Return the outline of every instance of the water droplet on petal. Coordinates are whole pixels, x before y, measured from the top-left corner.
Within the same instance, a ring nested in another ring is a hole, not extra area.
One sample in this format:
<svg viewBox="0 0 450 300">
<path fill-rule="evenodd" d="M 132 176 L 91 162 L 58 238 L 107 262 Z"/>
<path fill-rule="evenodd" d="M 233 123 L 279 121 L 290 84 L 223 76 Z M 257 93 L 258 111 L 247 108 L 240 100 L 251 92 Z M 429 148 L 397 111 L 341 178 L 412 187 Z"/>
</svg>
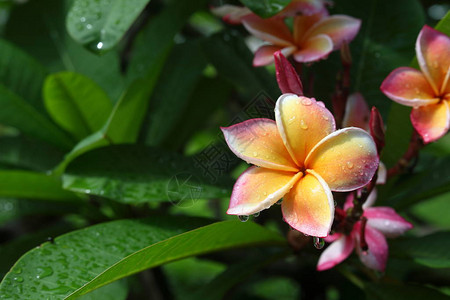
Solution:
<svg viewBox="0 0 450 300">
<path fill-rule="evenodd" d="M 258 212 L 252 215 L 256 218 L 257 217 L 259 217 L 260 213 L 261 212 Z"/>
<path fill-rule="evenodd" d="M 249 217 L 248 215 L 239 215 L 238 217 L 241 222 L 245 222 L 248 221 Z"/>
<path fill-rule="evenodd" d="M 253 152 L 253 156 L 257 157 L 258 155 L 258 153 L 257 152 Z"/>
<path fill-rule="evenodd" d="M 301 119 L 300 123 L 300 127 L 305 130 L 308 129 L 308 126 L 303 119 L 302 121 Z"/>
<path fill-rule="evenodd" d="M 291 124 L 295 121 L 296 117 L 297 116 L 293 116 L 289 119 L 288 120 L 288 124 Z"/>
<path fill-rule="evenodd" d="M 312 104 L 312 101 L 308 98 L 302 98 L 301 103 L 306 106 L 308 106 Z"/>
<path fill-rule="evenodd" d="M 353 169 L 354 165 L 351 161 L 348 161 L 347 164 L 347 166 L 349 169 Z"/>
<path fill-rule="evenodd" d="M 317 237 L 313 237 L 314 247 L 317 249 L 322 249 L 324 247 L 325 243 L 324 239 L 322 238 Z"/>
</svg>

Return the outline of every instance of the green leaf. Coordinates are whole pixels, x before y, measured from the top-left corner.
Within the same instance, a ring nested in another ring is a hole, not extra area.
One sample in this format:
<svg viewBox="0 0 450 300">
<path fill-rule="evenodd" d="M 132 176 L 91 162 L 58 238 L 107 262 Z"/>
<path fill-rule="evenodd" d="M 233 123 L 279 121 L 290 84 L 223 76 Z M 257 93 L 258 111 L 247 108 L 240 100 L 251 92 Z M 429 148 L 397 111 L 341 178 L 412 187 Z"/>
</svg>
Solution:
<svg viewBox="0 0 450 300">
<path fill-rule="evenodd" d="M 41 97 L 41 88 L 47 72 L 42 65 L 20 49 L 14 46 L 8 42 L 0 39 L 0 83 L 2 84 L 29 103 L 34 108 L 41 113 L 45 113 Z"/>
<path fill-rule="evenodd" d="M 264 18 L 267 18 L 273 16 L 278 13 L 286 7 L 291 1 L 292 0 L 240 0 L 241 4 L 242 3 L 258 15 Z"/>
<path fill-rule="evenodd" d="M 208 124 L 214 116 L 214 112 L 225 104 L 231 92 L 231 85 L 219 77 L 213 79 L 203 77 L 198 83 L 191 95 L 186 108 L 181 115 L 190 117 L 179 119 L 165 139 L 163 145 L 168 148 L 174 149 L 178 149 L 188 141 L 195 133 Z"/>
<path fill-rule="evenodd" d="M 96 149 L 84 154 L 73 161 L 67 168 L 63 176 L 63 186 L 68 190 L 106 197 L 124 203 L 142 203 L 160 201 L 170 201 L 175 204 L 181 201 L 187 201 L 199 199 L 227 197 L 230 192 L 231 180 L 226 178 L 219 182 L 214 182 L 203 174 L 202 169 L 196 166 L 194 159 L 183 157 L 177 154 L 151 147 L 128 145 L 119 145 Z"/>
<path fill-rule="evenodd" d="M 254 257 L 232 265 L 226 270 L 220 274 L 210 282 L 199 289 L 187 298 L 193 300 L 198 299 L 217 300 L 224 299 L 227 293 L 232 287 L 245 280 L 259 270 L 276 261 L 285 256 L 286 256 L 287 252 L 271 254 L 264 253 L 264 257 Z"/>
<path fill-rule="evenodd" d="M 149 115 L 149 125 L 146 141 L 149 145 L 156 146 L 160 144 L 163 139 L 167 137 L 168 133 L 173 130 L 178 121 L 186 119 L 186 115 L 182 114 L 186 108 L 190 96 L 195 88 L 201 74 L 206 65 L 206 61 L 201 49 L 198 41 L 184 43 L 174 48 L 161 74 L 152 96 L 151 109 Z"/>
<path fill-rule="evenodd" d="M 5 277 L 0 286 L 0 294 L 15 299 L 33 299 L 46 296 L 52 299 L 73 299 L 114 281 L 153 267 L 183 258 L 238 247 L 253 247 L 261 245 L 285 245 L 284 238 L 254 223 L 243 223 L 236 221 L 221 222 L 197 228 L 207 224 L 206 220 L 178 217 L 161 217 L 155 216 L 147 220 L 122 220 L 101 224 L 67 234 L 55 239 L 54 244 L 46 243 L 24 255 Z M 22 291 L 19 295 L 18 290 Z"/>
<path fill-rule="evenodd" d="M 252 66 L 253 55 L 248 48 L 243 39 L 237 32 L 231 30 L 213 35 L 204 40 L 202 48 L 209 61 L 215 68 L 222 77 L 235 86 L 238 91 L 246 102 L 249 102 L 263 92 L 269 95 L 273 99 L 277 99 L 281 94 L 277 85 L 275 75 L 269 74 L 265 68 L 256 68 Z"/>
<path fill-rule="evenodd" d="M 174 44 L 174 37 L 182 28 L 187 21 L 190 15 L 196 11 L 204 7 L 209 2 L 206 0 L 198 0 L 194 1 L 186 0 L 179 0 L 175 1 L 170 1 L 166 7 L 156 16 L 150 20 L 149 24 L 145 27 L 137 37 L 133 44 L 133 48 L 127 73 L 127 81 L 132 82 L 138 78 L 146 78 L 148 81 L 148 87 L 151 92 L 156 82 L 164 64 Z"/>
<path fill-rule="evenodd" d="M 150 0 L 102 0 L 98 1 L 82 0 L 75 0 L 67 16 L 66 24 L 68 33 L 78 42 L 95 51 L 105 51 L 114 47 L 124 35 L 145 7 Z"/>
<path fill-rule="evenodd" d="M 61 72 L 47 76 L 43 89 L 44 102 L 47 110 L 55 122 L 67 131 L 71 133 L 78 141 L 92 133 L 101 129 L 110 114 L 112 109 L 112 105 L 111 101 L 103 90 L 94 82 L 90 79 L 80 74 L 69 72 Z"/>
<path fill-rule="evenodd" d="M 23 3 L 11 12 L 5 30 L 5 35 L 7 39 L 15 43 L 22 49 L 30 53 L 48 68 L 51 72 L 68 71 L 76 72 L 84 75 L 90 78 L 100 85 L 108 94 L 110 98 L 114 100 L 118 99 L 124 88 L 124 81 L 120 71 L 120 56 L 119 52 L 113 50 L 100 56 L 89 51 L 72 39 L 65 28 L 65 18 L 73 0 L 34 0 Z M 23 20 L 27 20 L 26 27 Z M 43 104 L 40 98 L 39 103 Z M 39 98 L 41 94 L 39 89 Z"/>
<path fill-rule="evenodd" d="M 80 201 L 81 198 L 72 193 L 62 189 L 60 180 L 54 177 L 40 173 L 28 171 L 8 170 L 2 170 L 0 173 L 0 197 L 25 198 L 62 201 Z"/>
<path fill-rule="evenodd" d="M 2 163 L 19 168 L 28 169 L 38 171 L 48 171 L 55 167 L 63 158 L 63 153 L 59 150 L 46 143 L 23 136 L 5 137 L 0 137 L 0 163 Z"/>
<path fill-rule="evenodd" d="M 65 158 L 55 170 L 55 174 L 61 174 L 69 163 L 74 159 L 80 155 L 91 150 L 114 143 L 118 144 L 123 143 L 132 143 L 136 142 L 139 132 L 147 110 L 149 98 L 148 91 L 146 87 L 146 81 L 141 79 L 133 82 L 122 97 L 115 105 L 107 121 L 102 129 L 92 134 L 79 142 Z"/>
<path fill-rule="evenodd" d="M 389 205 L 398 209 L 402 209 L 409 206 L 414 203 L 446 192 L 450 191 L 450 158 L 444 158 L 436 161 L 434 165 L 429 164 L 425 170 L 416 174 L 407 176 L 397 181 L 395 185 L 390 191 L 390 196 L 385 200 Z"/>
<path fill-rule="evenodd" d="M 415 285 L 409 284 L 399 285 L 383 283 L 366 283 L 365 288 L 366 294 L 369 300 L 398 300 L 402 299 L 415 300 L 431 299 L 436 300 L 449 300 L 450 298 L 436 290 L 425 286 Z"/>
<path fill-rule="evenodd" d="M 83 300 L 99 300 L 97 299 L 106 300 L 123 300 L 127 299 L 128 293 L 129 288 L 127 282 L 124 280 L 120 280 L 111 283 L 107 285 L 93 291 L 76 299 Z"/>
<path fill-rule="evenodd" d="M 64 149 L 71 148 L 73 145 L 73 141 L 65 135 L 66 134 L 57 127 L 48 119 L 37 111 L 34 107 L 2 85 L 0 85 L 0 123 L 15 127 L 25 134 L 50 143 Z"/>
<path fill-rule="evenodd" d="M 395 240 L 390 243 L 390 255 L 398 257 L 406 257 L 412 259 L 416 262 L 431 268 L 450 268 L 450 254 L 448 250 L 450 246 L 450 232 L 438 232 L 422 237 L 415 237 L 399 239 Z"/>
<path fill-rule="evenodd" d="M 6 243 L 2 243 L 0 246 L 0 278 L 3 278 L 6 274 L 13 266 L 14 262 L 18 260 L 23 254 L 37 246 L 43 243 L 48 241 L 48 238 L 54 237 L 62 234 L 72 230 L 72 227 L 65 223 L 53 223 L 51 226 L 43 228 L 28 234 L 23 234 L 17 238 L 13 240 Z"/>
</svg>

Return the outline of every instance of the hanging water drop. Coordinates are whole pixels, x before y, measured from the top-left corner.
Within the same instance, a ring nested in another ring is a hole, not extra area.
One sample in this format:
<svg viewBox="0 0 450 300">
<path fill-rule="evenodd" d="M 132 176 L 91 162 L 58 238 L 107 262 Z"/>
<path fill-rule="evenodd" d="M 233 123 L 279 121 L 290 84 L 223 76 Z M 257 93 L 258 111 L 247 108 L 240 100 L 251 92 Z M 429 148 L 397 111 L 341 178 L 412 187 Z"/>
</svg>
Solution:
<svg viewBox="0 0 450 300">
<path fill-rule="evenodd" d="M 317 237 L 313 237 L 314 247 L 317 249 L 322 249 L 324 247 L 325 243 L 324 239 L 322 238 Z"/>
<path fill-rule="evenodd" d="M 260 212 L 256 212 L 258 213 L 253 214 L 253 217 L 257 218 L 258 216 L 259 218 Z"/>
<path fill-rule="evenodd" d="M 239 215 L 238 217 L 241 222 L 245 222 L 248 221 L 249 217 L 248 215 Z"/>
<path fill-rule="evenodd" d="M 284 199 L 281 199 L 276 202 L 277 205 L 281 205 L 283 200 Z"/>
</svg>

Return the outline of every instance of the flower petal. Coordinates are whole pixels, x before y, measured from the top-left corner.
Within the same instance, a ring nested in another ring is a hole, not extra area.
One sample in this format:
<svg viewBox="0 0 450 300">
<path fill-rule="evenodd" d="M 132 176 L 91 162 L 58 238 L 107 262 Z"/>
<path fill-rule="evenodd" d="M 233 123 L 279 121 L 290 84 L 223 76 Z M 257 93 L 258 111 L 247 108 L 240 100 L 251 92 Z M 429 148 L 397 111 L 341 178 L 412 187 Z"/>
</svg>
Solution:
<svg viewBox="0 0 450 300">
<path fill-rule="evenodd" d="M 256 15 L 252 14 L 245 17 L 242 22 L 246 29 L 253 35 L 261 39 L 271 43 L 275 45 L 282 46 L 290 46 L 294 45 L 292 36 L 290 30 L 282 20 L 277 18 L 263 19 Z"/>
<path fill-rule="evenodd" d="M 322 237 L 326 237 L 330 231 L 334 216 L 334 202 L 332 194 L 325 181 L 317 174 L 312 171 L 307 171 L 307 174 L 297 182 L 294 186 L 284 197 L 282 204 L 282 210 L 285 221 L 293 228 L 307 235 Z"/>
<path fill-rule="evenodd" d="M 229 210 L 228 208 L 227 214 L 236 215 L 248 215 L 256 213 L 271 206 L 284 196 L 298 180 L 302 175 L 302 173 L 297 173 L 278 171 L 255 167 L 250 167 L 239 177 L 234 186 L 230 201 Z"/>
<path fill-rule="evenodd" d="M 383 234 L 369 226 L 365 226 L 365 239 L 367 243 L 368 247 L 368 251 L 364 252 L 360 247 L 360 234 L 361 226 L 360 221 L 354 225 L 353 233 L 355 233 L 356 241 L 356 250 L 362 263 L 368 267 L 375 270 L 383 272 L 385 268 L 388 256 L 388 247 L 387 242 Z"/>
<path fill-rule="evenodd" d="M 279 13 L 285 17 L 294 17 L 300 13 L 308 16 L 316 13 L 320 13 L 324 15 L 329 14 L 325 6 L 325 1 L 321 0 L 294 0 L 290 3 Z"/>
<path fill-rule="evenodd" d="M 274 56 L 275 52 L 280 51 L 286 56 L 289 56 L 296 51 L 297 48 L 295 46 L 282 48 L 278 46 L 269 45 L 265 45 L 258 48 L 258 49 L 255 53 L 255 55 L 253 61 L 253 66 L 261 66 L 268 65 L 274 62 Z"/>
<path fill-rule="evenodd" d="M 292 158 L 296 161 L 298 166 L 302 166 L 307 155 L 312 148 L 323 138 L 335 130 L 335 122 L 333 116 L 328 110 L 317 103 L 316 100 L 292 94 L 284 94 L 277 100 L 275 111 L 275 116 L 278 129 L 285 145 Z"/>
<path fill-rule="evenodd" d="M 319 259 L 317 267 L 317 270 L 320 271 L 326 270 L 331 268 L 338 264 L 344 260 L 350 255 L 354 248 L 354 242 L 352 236 L 343 236 L 334 242 L 324 250 Z"/>
<path fill-rule="evenodd" d="M 442 93 L 446 87 L 444 87 L 444 82 L 450 66 L 450 37 L 426 25 L 425 25 L 420 32 L 416 42 L 416 51 L 417 57 L 421 70 L 429 81 L 436 95 L 438 95 Z"/>
<path fill-rule="evenodd" d="M 281 51 L 279 51 L 274 53 L 275 65 L 277 82 L 280 89 L 283 94 L 288 93 L 292 93 L 298 95 L 303 95 L 303 88 L 302 83 L 296 71 L 289 61 L 286 58 Z"/>
<path fill-rule="evenodd" d="M 301 49 L 294 53 L 294 59 L 298 62 L 311 62 L 326 58 L 333 48 L 333 44 L 331 38 L 326 35 L 322 34 L 311 37 L 305 41 L 301 45 Z"/>
<path fill-rule="evenodd" d="M 221 129 L 228 145 L 235 155 L 249 163 L 259 166 L 271 169 L 297 172 L 298 169 L 292 160 L 284 145 L 277 128 L 276 124 L 273 120 L 260 118 L 262 119 L 252 119 Z"/>
<path fill-rule="evenodd" d="M 363 216 L 364 215 L 368 220 L 366 224 L 376 229 L 382 233 L 387 237 L 396 237 L 413 228 L 413 225 L 407 221 L 395 212 L 395 210 L 389 207 L 372 207 L 365 209 Z"/>
<path fill-rule="evenodd" d="M 306 32 L 305 36 L 307 38 L 321 34 L 325 34 L 331 38 L 333 43 L 333 50 L 336 50 L 340 48 L 343 42 L 348 43 L 354 39 L 360 28 L 361 20 L 347 16 L 343 15 L 334 15 L 329 17 L 325 17 L 315 24 Z"/>
<path fill-rule="evenodd" d="M 352 127 L 348 127 L 337 131 L 329 135 L 322 140 L 312 149 L 305 162 L 306 169 L 312 169 L 322 177 L 333 191 L 350 191 L 361 187 L 365 185 L 370 181 L 377 169 L 379 161 L 376 146 L 371 137 L 367 132 L 359 128 Z"/>
<path fill-rule="evenodd" d="M 294 40 L 296 44 L 300 44 L 308 37 L 305 35 L 312 26 L 321 20 L 324 16 L 322 13 L 315 13 L 317 14 L 309 15 L 299 15 L 295 16 L 294 21 L 293 30 L 293 34 Z"/>
<path fill-rule="evenodd" d="M 342 123 L 342 127 L 358 127 L 367 131 L 369 131 L 369 127 L 370 111 L 368 106 L 363 96 L 359 93 L 353 93 L 348 97 L 346 105 L 344 117 Z"/>
<path fill-rule="evenodd" d="M 439 103 L 420 107 L 414 108 L 413 109 L 410 116 L 413 126 L 421 136 L 425 143 L 429 143 L 434 141 L 440 138 L 448 132 L 450 124 L 450 110 L 448 101 L 444 100 Z"/>
<path fill-rule="evenodd" d="M 242 7 L 233 5 L 228 5 L 227 4 L 217 7 L 213 7 L 211 10 L 212 13 L 217 16 L 222 17 L 225 22 L 232 24 L 239 24 L 242 22 L 242 18 L 252 13 L 251 10 L 246 7 Z"/>
<path fill-rule="evenodd" d="M 409 67 L 401 67 L 392 71 L 383 82 L 380 88 L 385 95 L 391 99 L 403 105 L 410 106 L 421 106 L 439 102 L 439 98 L 435 97 L 435 93 L 422 72 Z"/>
</svg>

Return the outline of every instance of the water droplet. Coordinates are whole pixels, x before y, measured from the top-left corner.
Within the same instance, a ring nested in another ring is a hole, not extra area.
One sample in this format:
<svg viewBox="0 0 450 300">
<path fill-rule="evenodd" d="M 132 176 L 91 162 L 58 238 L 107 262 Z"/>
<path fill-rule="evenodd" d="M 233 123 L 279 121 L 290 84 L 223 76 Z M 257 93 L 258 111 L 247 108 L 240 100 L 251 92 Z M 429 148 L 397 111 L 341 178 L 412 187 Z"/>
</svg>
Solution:
<svg viewBox="0 0 450 300">
<path fill-rule="evenodd" d="M 283 200 L 284 199 L 281 199 L 276 202 L 277 205 L 281 205 Z"/>
<path fill-rule="evenodd" d="M 86 27 L 86 29 L 91 30 L 93 26 L 91 24 L 87 24 Z"/>
<path fill-rule="evenodd" d="M 100 42 L 96 45 L 97 49 L 99 49 L 99 50 L 103 48 L 103 44 L 104 43 Z"/>
<path fill-rule="evenodd" d="M 258 155 L 258 153 L 257 152 L 253 152 L 253 156 L 257 157 Z"/>
<path fill-rule="evenodd" d="M 241 222 L 245 222 L 248 221 L 249 217 L 248 215 L 239 215 L 238 217 Z"/>
<path fill-rule="evenodd" d="M 263 192 L 263 195 L 266 196 L 267 194 L 267 192 Z"/>
<path fill-rule="evenodd" d="M 308 126 L 303 119 L 302 121 L 301 119 L 300 123 L 300 127 L 305 130 L 308 129 Z"/>
<path fill-rule="evenodd" d="M 420 95 L 420 89 L 416 87 L 415 89 L 415 93 L 418 95 Z"/>
<path fill-rule="evenodd" d="M 306 106 L 308 106 L 312 104 L 312 101 L 308 98 L 302 98 L 301 103 Z"/>
<path fill-rule="evenodd" d="M 80 20 L 82 23 L 86 22 L 86 18 L 85 17 L 81 17 Z"/>
<path fill-rule="evenodd" d="M 293 116 L 289 119 L 288 120 L 288 124 L 291 124 L 295 121 L 296 117 L 297 116 Z"/>
<path fill-rule="evenodd" d="M 350 169 L 353 169 L 354 165 L 352 162 L 348 161 L 347 163 L 347 167 Z"/>
<path fill-rule="evenodd" d="M 259 217 L 260 213 L 261 212 L 258 212 L 252 215 L 256 218 L 257 217 Z"/>
<path fill-rule="evenodd" d="M 20 268 L 16 268 L 14 272 L 17 274 L 21 274 L 22 273 L 22 269 Z"/>
<path fill-rule="evenodd" d="M 325 243 L 324 239 L 322 238 L 317 237 L 313 237 L 314 247 L 317 249 L 322 249 L 324 247 Z"/>
<path fill-rule="evenodd" d="M 17 282 L 22 283 L 24 281 L 23 277 L 19 276 L 15 277 L 14 276 L 14 280 Z"/>
<path fill-rule="evenodd" d="M 53 269 L 50 267 L 38 267 L 37 269 L 37 273 L 36 277 L 37 279 L 41 279 L 52 275 L 53 273 Z"/>
</svg>

